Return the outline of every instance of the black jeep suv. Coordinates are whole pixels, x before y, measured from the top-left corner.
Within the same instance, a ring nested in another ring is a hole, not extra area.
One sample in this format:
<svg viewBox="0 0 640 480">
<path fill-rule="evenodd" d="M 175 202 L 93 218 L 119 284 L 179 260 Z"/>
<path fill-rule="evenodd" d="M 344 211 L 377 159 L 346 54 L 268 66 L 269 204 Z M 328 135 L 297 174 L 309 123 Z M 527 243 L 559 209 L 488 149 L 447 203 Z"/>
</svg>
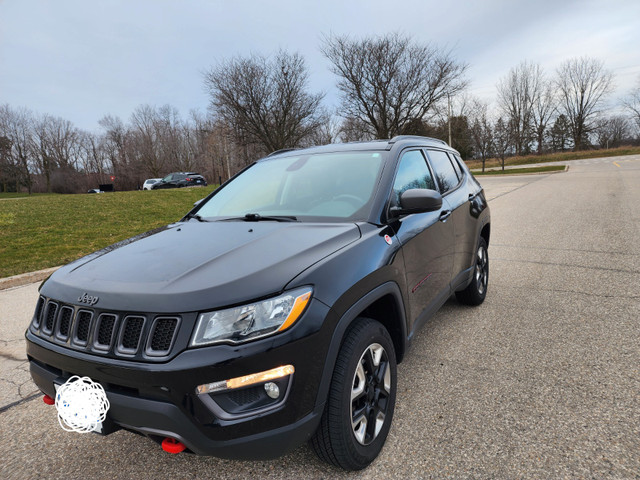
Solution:
<svg viewBox="0 0 640 480">
<path fill-rule="evenodd" d="M 416 331 L 453 294 L 465 304 L 479 305 L 487 295 L 490 216 L 484 192 L 455 151 L 439 140 L 404 135 L 391 140 L 344 144 L 277 152 L 252 164 L 195 206 L 181 221 L 105 248 L 59 269 L 42 284 L 33 320 L 25 334 L 32 378 L 51 403 L 56 387 L 75 375 L 88 377 L 104 387 L 110 406 L 101 433 L 123 428 L 147 435 L 172 450 L 177 446 L 195 453 L 230 458 L 261 459 L 280 455 L 307 441 L 322 459 L 345 469 L 363 469 L 378 455 L 390 430 L 396 397 L 397 369 Z"/>
</svg>

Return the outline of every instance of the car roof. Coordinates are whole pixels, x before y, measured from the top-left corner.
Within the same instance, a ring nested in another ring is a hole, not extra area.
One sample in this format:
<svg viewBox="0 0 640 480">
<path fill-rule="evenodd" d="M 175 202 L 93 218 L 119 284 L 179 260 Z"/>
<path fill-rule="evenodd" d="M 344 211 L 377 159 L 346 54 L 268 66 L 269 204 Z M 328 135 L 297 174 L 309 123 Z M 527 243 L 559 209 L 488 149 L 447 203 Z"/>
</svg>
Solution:
<svg viewBox="0 0 640 480">
<path fill-rule="evenodd" d="M 275 157 L 282 158 L 288 156 L 295 156 L 322 153 L 358 151 L 387 151 L 396 146 L 402 147 L 407 146 L 429 146 L 442 148 L 451 151 L 456 151 L 442 140 L 430 137 L 407 135 L 400 135 L 388 140 L 376 140 L 360 142 L 337 143 L 300 149 L 289 149 L 279 150 L 258 161 L 267 161 Z"/>
</svg>

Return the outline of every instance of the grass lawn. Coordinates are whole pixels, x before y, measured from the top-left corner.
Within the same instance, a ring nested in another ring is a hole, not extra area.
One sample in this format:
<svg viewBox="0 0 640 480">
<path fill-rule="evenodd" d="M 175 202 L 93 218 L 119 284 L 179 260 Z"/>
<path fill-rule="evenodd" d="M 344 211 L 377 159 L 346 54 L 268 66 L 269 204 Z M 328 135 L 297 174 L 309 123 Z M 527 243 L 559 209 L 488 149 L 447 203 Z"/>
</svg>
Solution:
<svg viewBox="0 0 640 480">
<path fill-rule="evenodd" d="M 521 168 L 504 170 L 496 170 L 481 172 L 473 172 L 473 176 L 492 175 L 511 175 L 531 173 L 549 172 L 560 171 L 565 170 L 565 166 L 542 166 L 544 167 L 525 168 Z"/>
<path fill-rule="evenodd" d="M 640 147 L 622 147 L 603 150 L 595 150 L 572 152 L 563 152 L 550 154 L 509 157 L 505 159 L 505 166 L 522 165 L 537 163 L 541 163 L 582 159 L 607 157 L 640 154 Z M 465 162 L 470 169 L 477 169 L 482 168 L 482 160 L 470 160 Z M 500 160 L 496 158 L 486 160 L 485 168 L 501 166 Z"/>
<path fill-rule="evenodd" d="M 0 200 L 5 199 L 10 199 L 28 197 L 30 196 L 28 193 L 20 192 L 0 192 Z M 51 194 L 32 193 L 31 196 L 38 196 L 49 195 L 53 195 Z"/>
<path fill-rule="evenodd" d="M 136 191 L 93 194 L 59 195 L 54 194 L 17 197 L 13 194 L 0 194 L 0 278 L 68 263 L 84 255 L 129 237 L 178 220 L 187 213 L 195 202 L 214 190 L 216 185 L 202 188 L 188 188 L 152 191 Z"/>
</svg>

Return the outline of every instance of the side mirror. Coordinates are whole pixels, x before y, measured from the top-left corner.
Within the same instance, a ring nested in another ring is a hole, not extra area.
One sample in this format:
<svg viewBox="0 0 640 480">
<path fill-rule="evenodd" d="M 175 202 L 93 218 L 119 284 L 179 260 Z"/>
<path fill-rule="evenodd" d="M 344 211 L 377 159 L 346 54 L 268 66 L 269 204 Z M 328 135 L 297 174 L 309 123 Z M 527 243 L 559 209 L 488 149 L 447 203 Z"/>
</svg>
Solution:
<svg viewBox="0 0 640 480">
<path fill-rule="evenodd" d="M 395 216 L 436 211 L 439 210 L 442 206 L 443 201 L 440 193 L 434 190 L 426 189 L 409 189 L 402 193 L 400 197 L 400 206 L 391 208 L 391 213 Z"/>
</svg>

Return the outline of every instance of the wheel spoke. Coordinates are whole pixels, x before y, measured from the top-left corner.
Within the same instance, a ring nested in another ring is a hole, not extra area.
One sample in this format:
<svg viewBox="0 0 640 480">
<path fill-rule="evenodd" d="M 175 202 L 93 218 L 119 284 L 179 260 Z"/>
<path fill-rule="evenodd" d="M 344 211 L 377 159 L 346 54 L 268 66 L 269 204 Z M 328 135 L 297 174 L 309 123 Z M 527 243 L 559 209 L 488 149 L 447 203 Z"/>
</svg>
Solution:
<svg viewBox="0 0 640 480">
<path fill-rule="evenodd" d="M 375 425 L 374 438 L 376 437 L 384 425 L 385 415 L 382 411 L 378 411 L 375 421 Z"/>
<path fill-rule="evenodd" d="M 364 365 L 363 365 L 367 375 L 373 374 L 375 370 L 374 360 L 371 348 L 368 348 L 365 352 L 363 359 L 364 359 Z"/>
<path fill-rule="evenodd" d="M 363 419 L 361 418 L 366 418 L 366 414 L 367 406 L 365 405 L 361 407 L 354 410 L 353 409 L 352 418 L 352 423 L 355 429 L 355 426 Z"/>
<path fill-rule="evenodd" d="M 380 362 L 385 351 L 384 350 L 382 346 L 376 344 L 369 347 L 369 349 L 372 353 L 373 365 L 377 368 L 380 364 Z"/>
<path fill-rule="evenodd" d="M 370 441 L 374 439 L 376 435 L 376 423 L 378 413 L 378 409 L 374 407 L 368 413 L 367 423 L 368 422 L 366 430 L 367 436 L 369 437 L 368 440 Z"/>
<path fill-rule="evenodd" d="M 383 384 L 384 390 L 388 396 L 391 394 L 391 369 L 389 368 L 389 364 L 390 363 L 386 362 L 385 370 L 385 374 L 383 379 L 384 383 Z"/>
<path fill-rule="evenodd" d="M 366 377 L 364 369 L 362 363 L 359 363 L 356 369 L 353 385 L 351 393 L 351 402 L 361 397 L 364 393 L 365 388 L 366 384 Z"/>
<path fill-rule="evenodd" d="M 368 427 L 368 422 L 367 418 L 363 413 L 352 422 L 352 426 L 355 436 L 359 443 L 364 444 L 365 442 L 365 438 Z"/>
<path fill-rule="evenodd" d="M 390 371 L 388 362 L 381 362 L 378 368 L 376 375 L 376 385 L 380 388 L 381 392 L 385 392 L 386 394 L 390 393 L 390 385 L 391 381 L 390 378 Z"/>
</svg>

